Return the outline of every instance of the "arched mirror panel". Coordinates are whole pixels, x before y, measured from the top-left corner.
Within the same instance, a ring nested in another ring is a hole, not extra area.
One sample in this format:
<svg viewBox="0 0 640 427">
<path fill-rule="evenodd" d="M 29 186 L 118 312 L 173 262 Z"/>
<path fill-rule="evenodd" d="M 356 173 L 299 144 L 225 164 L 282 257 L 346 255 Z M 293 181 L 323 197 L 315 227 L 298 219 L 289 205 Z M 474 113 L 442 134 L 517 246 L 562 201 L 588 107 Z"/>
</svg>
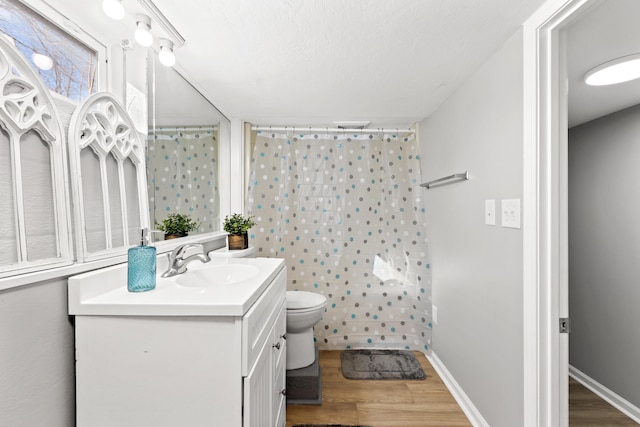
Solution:
<svg viewBox="0 0 640 427">
<path fill-rule="evenodd" d="M 52 258 L 57 256 L 55 217 L 51 215 L 42 216 L 42 212 L 54 212 L 53 189 L 52 169 L 51 160 L 52 156 L 50 146 L 42 140 L 34 130 L 22 135 L 20 146 L 20 158 L 22 163 L 29 166 L 22 169 L 22 176 L 24 200 L 24 216 L 28 261 L 34 261 L 39 259 Z M 33 169 L 40 171 L 42 179 L 37 180 L 31 179 Z"/>
<path fill-rule="evenodd" d="M 65 178 L 66 168 L 63 143 L 63 129 L 51 95 L 34 70 L 17 49 L 4 38 L 0 37 L 0 136 L 0 211 L 2 218 L 0 229 L 0 277 L 60 265 L 72 263 L 67 189 Z"/>
<path fill-rule="evenodd" d="M 0 127 L 0 201 L 0 217 L 8 219 L 0 222 L 0 257 L 5 265 L 15 265 L 18 261 L 18 253 L 19 247 L 17 239 L 17 218 L 15 218 L 14 181 L 12 174 L 11 153 L 11 143 L 9 133 Z"/>
<path fill-rule="evenodd" d="M 84 261 L 109 257 L 122 254 L 124 249 L 135 244 L 142 227 L 149 227 L 144 155 L 144 146 L 129 115 L 113 96 L 107 93 L 98 93 L 88 98 L 73 114 L 69 130 L 71 170 L 75 178 L 73 192 L 76 203 L 76 232 L 80 258 Z"/>
</svg>

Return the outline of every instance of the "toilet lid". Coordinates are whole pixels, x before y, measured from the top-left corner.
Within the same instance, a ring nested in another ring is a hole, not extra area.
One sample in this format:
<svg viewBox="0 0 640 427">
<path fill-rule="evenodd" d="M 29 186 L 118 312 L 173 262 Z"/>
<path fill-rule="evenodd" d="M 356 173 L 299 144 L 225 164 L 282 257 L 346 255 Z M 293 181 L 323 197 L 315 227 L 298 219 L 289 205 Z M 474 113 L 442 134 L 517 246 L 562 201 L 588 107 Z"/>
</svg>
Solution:
<svg viewBox="0 0 640 427">
<path fill-rule="evenodd" d="M 318 293 L 303 291 L 286 291 L 286 302 L 288 310 L 305 309 L 316 307 L 322 305 L 326 303 L 326 297 Z"/>
</svg>

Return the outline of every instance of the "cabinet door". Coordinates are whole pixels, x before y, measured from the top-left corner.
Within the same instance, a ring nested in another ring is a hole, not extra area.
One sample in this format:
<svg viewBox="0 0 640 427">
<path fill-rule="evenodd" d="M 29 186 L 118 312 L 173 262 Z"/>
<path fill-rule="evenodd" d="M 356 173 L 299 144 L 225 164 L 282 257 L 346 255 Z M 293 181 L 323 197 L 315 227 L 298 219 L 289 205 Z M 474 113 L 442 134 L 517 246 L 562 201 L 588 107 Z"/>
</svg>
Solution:
<svg viewBox="0 0 640 427">
<path fill-rule="evenodd" d="M 270 340 L 267 340 L 262 348 L 256 361 L 248 376 L 244 378 L 244 396 L 243 427 L 263 427 L 272 425 L 272 391 L 273 387 L 272 356 L 272 344 Z"/>
<path fill-rule="evenodd" d="M 273 400 L 273 406 L 274 426 L 279 427 L 286 425 L 286 389 L 286 365 L 286 306 L 284 303 L 281 308 L 274 326 L 272 334 L 272 339 L 274 343 L 273 350 L 273 386 L 272 390 Z"/>
</svg>

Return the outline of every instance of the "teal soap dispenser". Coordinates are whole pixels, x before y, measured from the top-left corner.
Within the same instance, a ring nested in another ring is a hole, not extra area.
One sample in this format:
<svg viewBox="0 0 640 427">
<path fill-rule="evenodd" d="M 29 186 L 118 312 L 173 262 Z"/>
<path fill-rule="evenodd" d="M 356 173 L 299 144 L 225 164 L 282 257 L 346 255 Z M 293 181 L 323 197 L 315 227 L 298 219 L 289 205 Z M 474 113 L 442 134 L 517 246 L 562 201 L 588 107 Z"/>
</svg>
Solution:
<svg viewBox="0 0 640 427">
<path fill-rule="evenodd" d="M 142 229 L 140 245 L 129 249 L 128 252 L 128 282 L 127 286 L 129 292 L 143 292 L 153 290 L 156 285 L 156 261 L 157 257 L 156 248 L 148 245 L 148 229 Z"/>
</svg>

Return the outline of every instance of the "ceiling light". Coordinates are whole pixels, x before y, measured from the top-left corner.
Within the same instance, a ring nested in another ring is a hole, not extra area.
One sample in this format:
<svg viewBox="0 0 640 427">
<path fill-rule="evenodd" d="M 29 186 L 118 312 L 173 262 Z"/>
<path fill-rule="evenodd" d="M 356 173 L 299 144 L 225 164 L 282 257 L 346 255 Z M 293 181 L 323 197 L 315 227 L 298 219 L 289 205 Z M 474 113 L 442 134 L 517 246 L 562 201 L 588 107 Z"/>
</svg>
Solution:
<svg viewBox="0 0 640 427">
<path fill-rule="evenodd" d="M 640 78 L 640 54 L 633 54 L 609 61 L 598 66 L 586 73 L 585 78 L 585 82 L 589 85 L 595 86 L 610 85 L 624 82 Z"/>
<path fill-rule="evenodd" d="M 103 10 L 108 17 L 115 20 L 121 20 L 125 15 L 125 10 L 122 4 L 121 0 L 103 0 L 102 4 Z"/>
<path fill-rule="evenodd" d="M 151 46 L 153 43 L 153 36 L 150 31 L 151 29 L 151 21 L 149 17 L 143 14 L 136 14 L 136 29 L 134 35 L 136 42 L 142 46 L 147 47 Z"/>
<path fill-rule="evenodd" d="M 165 39 L 160 39 L 159 44 L 160 42 L 160 51 L 158 55 L 159 61 L 164 65 L 170 67 L 174 65 L 176 61 L 175 56 L 173 52 L 173 42 L 169 40 Z"/>
<path fill-rule="evenodd" d="M 32 56 L 32 60 L 35 65 L 40 69 L 44 71 L 50 70 L 53 66 L 53 60 L 48 56 L 37 53 L 33 53 Z"/>
</svg>

